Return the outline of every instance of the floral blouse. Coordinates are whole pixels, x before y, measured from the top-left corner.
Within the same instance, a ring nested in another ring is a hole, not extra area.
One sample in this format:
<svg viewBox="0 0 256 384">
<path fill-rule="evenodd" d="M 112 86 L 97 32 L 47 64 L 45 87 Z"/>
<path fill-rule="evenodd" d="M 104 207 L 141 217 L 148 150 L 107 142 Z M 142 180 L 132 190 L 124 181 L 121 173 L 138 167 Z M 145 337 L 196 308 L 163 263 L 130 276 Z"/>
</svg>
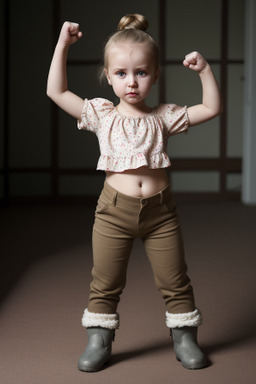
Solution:
<svg viewBox="0 0 256 384">
<path fill-rule="evenodd" d="M 174 104 L 161 104 L 153 108 L 151 112 L 144 116 L 132 117 L 123 115 L 117 111 L 113 103 L 108 100 L 100 98 L 96 98 L 91 100 L 85 99 L 80 121 L 78 121 L 78 129 L 83 129 L 94 132 L 98 137 L 101 154 L 97 166 L 97 170 L 120 172 L 145 166 L 152 169 L 163 168 L 169 167 L 171 163 L 167 153 L 167 141 L 169 136 L 188 131 L 189 121 L 187 107 L 181 107 Z"/>
</svg>

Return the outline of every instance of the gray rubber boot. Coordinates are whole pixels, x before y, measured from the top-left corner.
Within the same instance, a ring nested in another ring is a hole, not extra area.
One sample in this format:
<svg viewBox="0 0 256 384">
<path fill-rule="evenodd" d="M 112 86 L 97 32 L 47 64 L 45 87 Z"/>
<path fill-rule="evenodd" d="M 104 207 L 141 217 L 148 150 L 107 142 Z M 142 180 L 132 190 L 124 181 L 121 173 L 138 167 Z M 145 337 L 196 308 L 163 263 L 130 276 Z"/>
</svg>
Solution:
<svg viewBox="0 0 256 384">
<path fill-rule="evenodd" d="M 190 369 L 200 369 L 204 368 L 208 365 L 208 361 L 204 353 L 202 352 L 197 343 L 197 327 L 183 327 L 181 328 L 175 328 L 171 329 L 171 335 L 173 340 L 174 346 L 174 350 L 178 361 L 180 361 L 185 368 Z"/>
<path fill-rule="evenodd" d="M 102 369 L 105 363 L 109 361 L 111 355 L 112 345 L 112 341 L 114 340 L 115 330 L 98 327 L 93 327 L 91 328 L 87 328 L 88 341 L 86 349 L 80 357 L 78 364 L 78 369 L 84 371 L 89 372 L 93 372 L 98 371 Z"/>
</svg>

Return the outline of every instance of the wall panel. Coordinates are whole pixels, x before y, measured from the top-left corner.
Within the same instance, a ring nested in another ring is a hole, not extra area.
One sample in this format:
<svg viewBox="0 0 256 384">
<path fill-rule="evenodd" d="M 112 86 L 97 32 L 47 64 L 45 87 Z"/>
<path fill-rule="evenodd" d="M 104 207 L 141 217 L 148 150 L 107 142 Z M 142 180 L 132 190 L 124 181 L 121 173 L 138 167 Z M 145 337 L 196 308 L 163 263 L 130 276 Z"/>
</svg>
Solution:
<svg viewBox="0 0 256 384">
<path fill-rule="evenodd" d="M 219 156 L 219 127 L 220 123 L 219 118 L 215 119 L 196 127 L 190 127 L 188 134 L 182 134 L 171 137 L 168 144 L 171 157 L 178 158 L 200 158 L 205 157 L 213 158 Z M 173 102 L 179 105 L 184 105 L 191 106 L 201 102 L 201 83 L 198 74 L 186 68 L 180 62 L 180 65 L 168 65 L 167 70 L 166 82 L 167 84 L 167 102 Z M 220 82 L 220 69 L 218 65 L 213 65 L 212 67 L 218 82 Z"/>
<path fill-rule="evenodd" d="M 188 172 L 184 171 L 185 172 L 173 172 L 171 176 L 171 182 L 174 192 L 187 192 L 188 190 L 193 193 L 196 192 L 202 192 L 206 193 L 215 192 L 215 193 L 219 192 L 219 176 L 218 172 L 198 172 L 192 171 Z"/>
<path fill-rule="evenodd" d="M 240 60 L 244 58 L 244 32 L 245 10 L 245 0 L 236 0 L 234 1 L 230 0 L 228 3 L 229 8 L 228 13 L 228 58 L 235 60 Z"/>
<path fill-rule="evenodd" d="M 88 2 L 81 0 L 76 0 L 71 2 L 68 0 L 61 0 L 61 13 L 60 17 L 61 21 L 70 20 L 75 21 L 79 23 L 84 34 L 83 49 L 77 45 L 73 50 L 70 57 L 77 60 L 99 60 L 102 56 L 102 49 L 105 39 L 116 30 L 119 19 L 124 15 L 130 13 L 142 13 L 151 20 L 149 32 L 153 34 L 157 39 L 158 31 L 158 0 L 139 0 L 141 1 L 133 0 L 125 1 L 116 0 L 112 0 L 97 2 Z"/>
<path fill-rule="evenodd" d="M 34 172 L 26 173 L 20 172 L 22 173 L 12 173 L 10 177 L 10 191 L 11 197 L 23 197 L 30 196 L 28 197 L 36 196 L 41 197 L 50 196 L 51 192 L 51 179 L 50 174 L 46 173 L 38 173 Z"/>
<path fill-rule="evenodd" d="M 105 177 L 103 172 L 98 172 L 98 175 L 66 175 L 60 176 L 60 195 L 63 196 L 94 196 L 92 195 L 98 196 L 103 188 L 104 180 Z"/>
<path fill-rule="evenodd" d="M 161 101 L 189 106 L 201 102 L 201 87 L 198 75 L 183 67 L 182 61 L 186 53 L 197 49 L 209 60 L 222 90 L 225 106 L 223 115 L 198 127 L 191 127 L 188 135 L 177 135 L 169 140 L 168 151 L 172 161 L 171 177 L 176 192 L 207 194 L 211 192 L 222 198 L 228 198 L 231 192 L 240 191 L 242 148 L 242 125 L 244 18 L 244 1 L 218 0 L 211 2 L 182 0 L 178 1 L 168 0 L 131 0 L 127 2 L 112 0 L 105 2 L 87 2 L 83 0 L 46 0 L 42 2 L 9 0 L 4 0 L 0 5 L 2 12 L 4 3 L 10 7 L 10 26 L 7 39 L 3 32 L 8 21 L 1 11 L 0 40 L 2 48 L 10 38 L 9 55 L 10 86 L 8 90 L 9 97 L 5 98 L 4 89 L 0 89 L 0 199 L 10 193 L 11 197 L 49 197 L 54 201 L 64 197 L 70 198 L 83 195 L 98 194 L 102 184 L 103 174 L 95 171 L 99 154 L 98 141 L 92 133 L 78 131 L 75 120 L 56 108 L 46 95 L 46 83 L 50 62 L 62 23 L 66 20 L 78 21 L 84 34 L 83 40 L 71 47 L 68 59 L 69 88 L 83 98 L 105 97 L 117 103 L 111 87 L 100 84 L 97 76 L 102 57 L 102 46 L 107 36 L 114 32 L 120 17 L 127 13 L 141 13 L 148 17 L 150 24 L 149 32 L 158 40 L 162 49 L 162 72 L 160 80 L 149 97 L 148 104 L 152 107 Z M 0 81 L 6 78 L 2 54 L 0 60 Z M 8 128 L 3 125 L 4 101 L 8 103 L 7 114 Z M 4 147 L 4 131 L 6 127 L 8 145 Z M 4 149 L 8 156 L 4 169 Z"/>
<path fill-rule="evenodd" d="M 241 192 L 241 183 L 242 185 L 241 174 L 239 173 L 231 173 L 227 174 L 227 187 L 228 191 L 235 192 Z"/>
<path fill-rule="evenodd" d="M 10 165 L 13 167 L 37 167 L 50 166 L 51 159 L 50 158 L 51 139 L 50 124 L 50 105 L 45 94 L 46 88 L 46 80 L 49 66 L 49 62 L 51 47 L 51 27 L 51 0 L 36 2 L 32 0 L 25 0 L 21 2 L 10 0 L 10 16 L 11 20 L 10 29 L 10 88 L 9 113 L 10 129 L 9 127 L 10 139 Z M 38 22 L 43 19 L 45 22 Z"/>
<path fill-rule="evenodd" d="M 189 0 L 178 0 L 180 1 L 167 0 L 167 11 L 166 15 L 167 21 L 167 37 L 166 41 L 167 59 L 183 59 L 186 54 L 195 50 L 200 52 L 207 57 L 213 59 L 220 59 L 221 49 L 221 0 L 210 1 L 200 0 L 191 1 Z"/>
<path fill-rule="evenodd" d="M 243 109 L 243 89 L 244 85 L 243 80 L 243 65 L 239 64 L 230 64 L 228 67 L 228 101 L 227 108 L 228 124 L 227 151 L 228 157 L 242 157 L 242 139 Z"/>
<path fill-rule="evenodd" d="M 0 3 L 0 53 L 1 51 L 0 58 L 0 85 L 1 83 L 0 92 L 0 170 L 3 169 L 4 163 L 4 104 L 5 106 L 4 100 L 5 94 L 4 96 L 5 73 L 4 75 L 5 67 L 5 39 L 4 39 L 6 31 L 5 32 L 4 7 L 4 3 L 2 0 Z M 1 193 L 0 191 L 0 195 L 1 197 Z"/>
</svg>

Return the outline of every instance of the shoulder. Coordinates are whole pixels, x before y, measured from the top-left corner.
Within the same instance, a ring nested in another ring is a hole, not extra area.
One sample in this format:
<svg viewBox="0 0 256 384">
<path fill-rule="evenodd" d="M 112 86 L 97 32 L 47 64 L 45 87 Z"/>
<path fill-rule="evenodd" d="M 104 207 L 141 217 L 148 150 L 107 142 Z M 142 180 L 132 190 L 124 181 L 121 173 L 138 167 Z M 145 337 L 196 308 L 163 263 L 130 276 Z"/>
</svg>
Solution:
<svg viewBox="0 0 256 384">
<path fill-rule="evenodd" d="M 157 114 L 164 115 L 162 116 L 169 115 L 178 114 L 184 112 L 184 110 L 188 107 L 184 106 L 180 106 L 172 103 L 168 104 L 162 104 L 164 103 L 160 104 L 155 107 L 154 108 L 154 112 Z"/>
<path fill-rule="evenodd" d="M 85 99 L 81 115 L 81 118 L 79 122 L 78 120 L 78 129 L 85 129 L 90 130 L 96 132 L 99 126 L 99 122 L 107 115 L 113 111 L 114 110 L 114 106 L 112 102 L 106 99 L 100 98 L 96 98 L 89 100 L 90 99 Z"/>
<path fill-rule="evenodd" d="M 156 107 L 154 109 L 155 114 L 160 116 L 165 123 L 174 121 L 182 117 L 188 119 L 188 115 L 187 106 L 181 106 L 171 103 L 173 104 L 160 104 Z"/>
<path fill-rule="evenodd" d="M 102 98 L 96 98 L 89 100 L 90 99 L 85 99 L 84 102 L 84 109 L 91 108 L 95 109 L 96 110 L 102 111 L 106 109 L 108 110 L 110 109 L 114 109 L 114 104 L 110 101 L 106 99 Z"/>
<path fill-rule="evenodd" d="M 160 118 L 163 122 L 164 126 L 168 129 L 169 133 L 170 134 L 174 134 L 182 132 L 187 131 L 189 126 L 189 120 L 187 106 L 181 106 L 174 104 L 161 104 L 156 107 L 155 108 L 155 112 L 157 116 L 158 114 Z"/>
</svg>

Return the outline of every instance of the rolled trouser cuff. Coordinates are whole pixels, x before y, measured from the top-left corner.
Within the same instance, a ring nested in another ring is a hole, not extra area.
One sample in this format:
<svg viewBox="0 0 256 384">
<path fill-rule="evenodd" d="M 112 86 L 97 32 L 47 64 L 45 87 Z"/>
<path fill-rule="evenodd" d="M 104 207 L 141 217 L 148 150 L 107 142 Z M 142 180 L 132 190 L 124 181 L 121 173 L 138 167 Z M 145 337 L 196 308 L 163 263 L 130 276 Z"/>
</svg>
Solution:
<svg viewBox="0 0 256 384">
<path fill-rule="evenodd" d="M 112 314 L 107 314 L 93 313 L 88 311 L 88 309 L 85 309 L 82 319 L 82 325 L 87 328 L 94 327 L 100 327 L 108 329 L 118 329 L 119 327 L 119 315 L 118 313 Z"/>
<path fill-rule="evenodd" d="M 202 324 L 202 316 L 199 310 L 197 309 L 196 309 L 192 312 L 184 313 L 174 314 L 167 312 L 166 313 L 166 324 L 168 328 L 172 328 L 191 327 L 196 327 Z"/>
</svg>

